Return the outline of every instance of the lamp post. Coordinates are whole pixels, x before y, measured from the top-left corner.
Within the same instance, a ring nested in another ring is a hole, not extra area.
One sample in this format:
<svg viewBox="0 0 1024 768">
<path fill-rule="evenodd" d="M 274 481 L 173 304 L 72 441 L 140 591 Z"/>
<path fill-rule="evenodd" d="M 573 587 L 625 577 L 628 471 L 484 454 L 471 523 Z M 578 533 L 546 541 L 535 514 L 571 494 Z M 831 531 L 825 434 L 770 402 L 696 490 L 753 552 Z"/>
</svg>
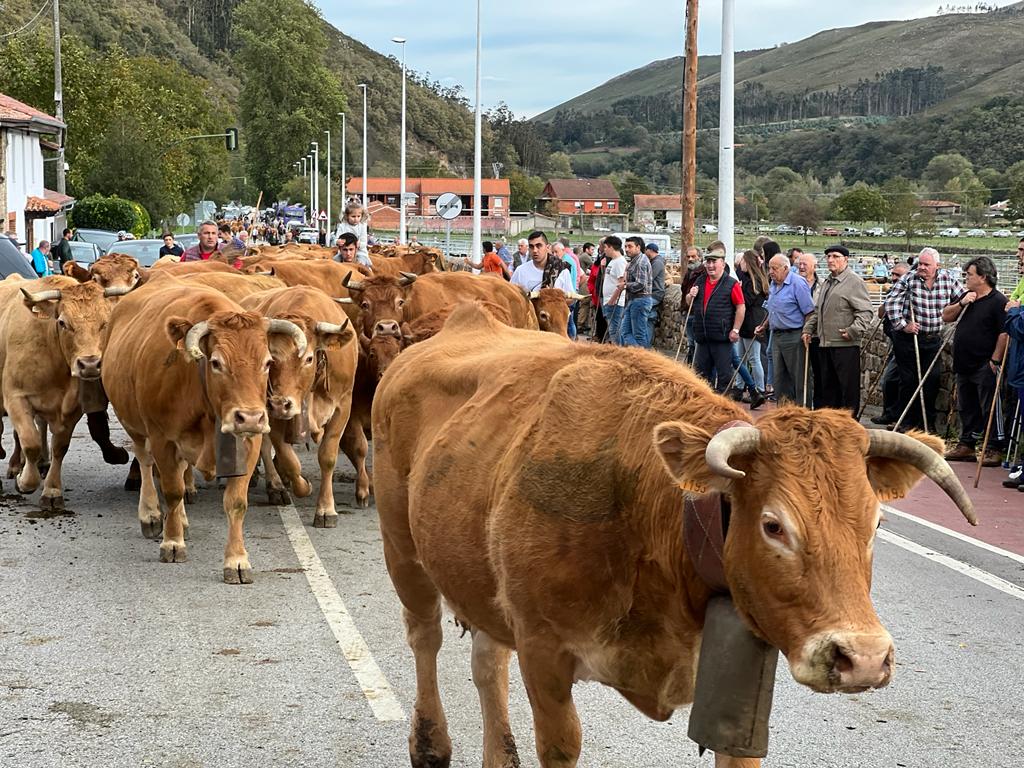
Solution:
<svg viewBox="0 0 1024 768">
<path fill-rule="evenodd" d="M 722 44 L 720 70 L 720 118 L 719 197 L 718 225 L 720 238 L 725 245 L 727 263 L 732 264 L 735 256 L 734 243 L 734 160 L 734 22 L 735 0 L 722 0 Z"/>
<path fill-rule="evenodd" d="M 330 170 L 331 164 L 331 136 L 329 130 L 324 130 L 327 140 L 326 169 L 326 182 L 327 188 L 326 211 L 327 217 L 325 226 L 327 234 L 331 232 L 332 213 L 331 202 L 331 174 Z"/>
<path fill-rule="evenodd" d="M 348 199 L 347 190 L 346 145 L 346 114 L 342 112 L 338 113 L 341 118 L 341 177 L 342 205 L 342 215 Z"/>
<path fill-rule="evenodd" d="M 406 245 L 406 203 L 405 199 L 406 193 L 406 80 L 405 45 L 407 41 L 402 37 L 393 37 L 391 41 L 402 46 L 402 84 L 401 107 L 401 136 L 400 159 L 400 194 L 399 201 L 400 221 L 399 244 Z"/>
<path fill-rule="evenodd" d="M 319 220 L 320 203 L 319 186 L 319 144 L 315 141 L 311 142 L 313 157 L 313 198 L 315 226 L 319 232 Z"/>
<path fill-rule="evenodd" d="M 473 216 L 472 259 L 481 258 L 482 251 L 481 232 L 482 179 L 481 158 L 482 152 L 481 93 L 481 2 L 477 0 L 476 5 L 476 73 L 475 88 L 476 92 L 474 154 Z"/>
<path fill-rule="evenodd" d="M 363 90 L 363 117 L 362 140 L 362 204 L 365 209 L 368 205 L 367 182 L 367 84 L 362 83 L 358 85 Z"/>
<path fill-rule="evenodd" d="M 313 166 L 312 163 L 312 155 L 306 155 L 307 167 L 309 170 L 309 194 L 310 208 L 312 209 L 314 205 L 314 179 L 312 171 Z M 309 221 L 310 226 L 315 219 L 315 214 L 313 214 L 314 218 Z"/>
</svg>

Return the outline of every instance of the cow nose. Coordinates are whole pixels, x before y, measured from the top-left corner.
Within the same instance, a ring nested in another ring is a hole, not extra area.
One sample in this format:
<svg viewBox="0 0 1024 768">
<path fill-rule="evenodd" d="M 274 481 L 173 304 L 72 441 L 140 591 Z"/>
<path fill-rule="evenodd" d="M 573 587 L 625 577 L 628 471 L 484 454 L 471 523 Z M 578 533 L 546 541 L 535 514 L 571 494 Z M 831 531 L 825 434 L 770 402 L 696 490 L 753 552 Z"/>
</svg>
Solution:
<svg viewBox="0 0 1024 768">
<path fill-rule="evenodd" d="M 885 686 L 891 681 L 894 659 L 894 648 L 891 638 L 887 634 L 876 636 L 861 635 L 854 638 L 836 637 L 831 654 L 832 661 L 831 676 L 836 682 L 838 689 L 843 692 L 858 692 L 871 688 L 880 688 Z"/>
<path fill-rule="evenodd" d="M 295 414 L 295 407 L 292 398 L 281 396 L 274 396 L 270 398 L 270 405 L 271 417 L 277 419 L 291 419 Z"/>
<path fill-rule="evenodd" d="M 101 374 L 101 357 L 96 355 L 88 356 L 78 357 L 75 362 L 76 371 L 78 376 L 83 379 L 93 379 L 98 378 Z"/>
<path fill-rule="evenodd" d="M 400 330 L 398 322 L 393 320 L 383 320 L 377 322 L 374 328 L 374 336 L 380 335 L 389 336 L 400 336 Z"/>
<path fill-rule="evenodd" d="M 235 408 L 231 414 L 229 422 L 224 425 L 224 431 L 239 434 L 248 434 L 265 433 L 269 431 L 266 411 L 262 409 L 247 409 Z"/>
</svg>

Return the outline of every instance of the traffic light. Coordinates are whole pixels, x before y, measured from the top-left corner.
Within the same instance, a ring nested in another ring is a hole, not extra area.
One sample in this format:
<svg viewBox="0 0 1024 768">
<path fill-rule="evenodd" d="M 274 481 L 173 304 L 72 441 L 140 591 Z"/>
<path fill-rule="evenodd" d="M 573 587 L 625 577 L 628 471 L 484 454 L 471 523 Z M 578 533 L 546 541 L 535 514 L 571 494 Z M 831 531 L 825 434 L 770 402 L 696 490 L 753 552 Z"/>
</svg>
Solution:
<svg viewBox="0 0 1024 768">
<path fill-rule="evenodd" d="M 227 151 L 232 152 L 236 151 L 238 148 L 238 128 L 227 128 L 225 133 L 226 145 Z"/>
</svg>

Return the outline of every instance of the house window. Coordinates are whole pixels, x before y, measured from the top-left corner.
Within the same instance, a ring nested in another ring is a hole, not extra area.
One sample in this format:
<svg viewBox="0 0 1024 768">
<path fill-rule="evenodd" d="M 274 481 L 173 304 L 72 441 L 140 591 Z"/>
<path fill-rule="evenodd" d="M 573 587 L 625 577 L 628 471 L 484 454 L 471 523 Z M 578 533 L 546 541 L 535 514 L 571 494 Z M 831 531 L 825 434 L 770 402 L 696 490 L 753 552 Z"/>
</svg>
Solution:
<svg viewBox="0 0 1024 768">
<path fill-rule="evenodd" d="M 608 210 L 613 210 L 615 207 L 615 202 L 613 201 L 608 201 L 607 206 Z"/>
<path fill-rule="evenodd" d="M 498 209 L 503 208 L 503 198 L 493 198 L 493 208 Z"/>
<path fill-rule="evenodd" d="M 595 209 L 599 209 L 603 208 L 603 204 L 601 201 L 598 201 L 594 202 L 594 207 Z"/>
</svg>

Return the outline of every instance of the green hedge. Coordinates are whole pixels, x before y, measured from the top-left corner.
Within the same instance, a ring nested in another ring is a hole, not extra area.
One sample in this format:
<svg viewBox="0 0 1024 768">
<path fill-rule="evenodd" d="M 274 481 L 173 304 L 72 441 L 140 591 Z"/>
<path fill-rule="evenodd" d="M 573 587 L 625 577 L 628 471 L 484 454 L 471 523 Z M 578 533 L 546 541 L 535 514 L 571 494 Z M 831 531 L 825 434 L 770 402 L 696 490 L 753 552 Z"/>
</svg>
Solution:
<svg viewBox="0 0 1024 768">
<path fill-rule="evenodd" d="M 146 209 L 136 202 L 115 196 L 107 197 L 95 194 L 78 201 L 71 212 L 70 220 L 74 227 L 91 228 L 113 231 L 123 230 L 131 232 L 137 237 L 146 237 L 151 227 L 150 217 Z"/>
</svg>

